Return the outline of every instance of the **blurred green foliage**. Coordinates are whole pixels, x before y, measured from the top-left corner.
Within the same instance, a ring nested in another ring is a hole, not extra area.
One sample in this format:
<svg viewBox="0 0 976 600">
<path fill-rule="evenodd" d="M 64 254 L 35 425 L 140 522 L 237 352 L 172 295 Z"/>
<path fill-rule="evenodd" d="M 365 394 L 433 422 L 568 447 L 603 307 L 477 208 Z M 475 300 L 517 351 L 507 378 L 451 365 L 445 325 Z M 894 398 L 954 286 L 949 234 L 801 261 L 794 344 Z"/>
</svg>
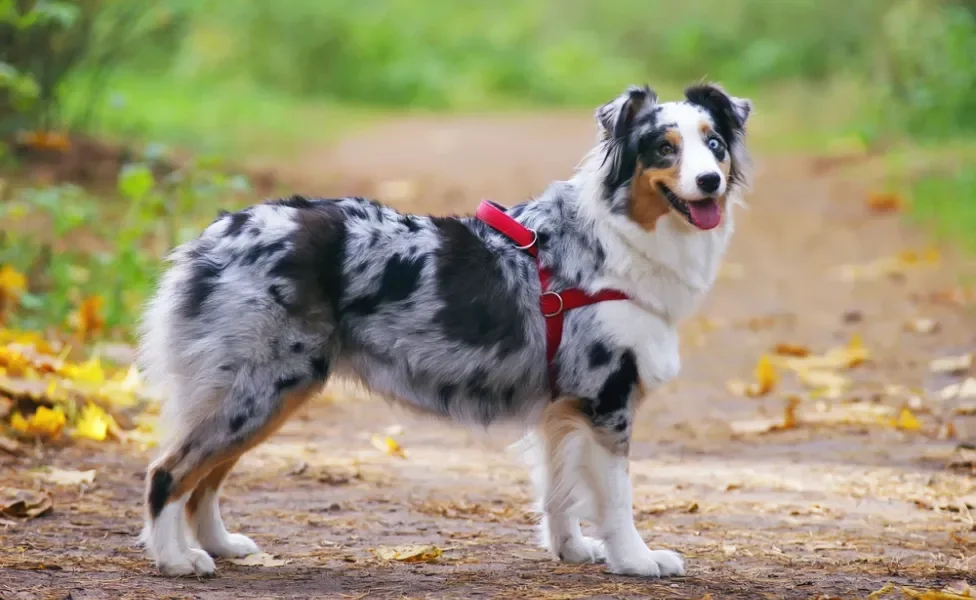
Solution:
<svg viewBox="0 0 976 600">
<path fill-rule="evenodd" d="M 117 69 L 196 86 L 235 85 L 359 105 L 443 109 L 530 105 L 592 106 L 618 92 L 624 82 L 643 81 L 664 85 L 708 78 L 752 90 L 772 83 L 801 81 L 816 84 L 842 76 L 862 82 L 867 115 L 875 115 L 873 129 L 903 128 L 912 134 L 943 134 L 976 127 L 973 89 L 976 79 L 976 0 L 685 0 L 498 0 L 490 3 L 447 0 L 288 0 L 155 0 L 105 1 L 0 0 L 0 82 L 33 73 L 43 96 L 57 97 L 58 82 L 70 75 L 73 94 L 85 80 L 92 95 L 99 93 Z M 32 27 L 12 26 L 3 6 L 10 15 L 51 14 Z M 71 116 L 84 122 L 91 111 L 75 108 Z M 19 84 L 20 96 L 33 94 L 29 85 Z"/>
<path fill-rule="evenodd" d="M 124 337 L 131 333 L 133 315 L 138 314 L 152 287 L 161 259 L 169 249 L 196 236 L 217 214 L 217 206 L 243 202 L 250 190 L 247 180 L 239 176 L 227 176 L 216 158 L 198 158 L 163 177 L 155 176 L 151 157 L 130 164 L 119 173 L 116 197 L 110 202 L 105 195 L 95 196 L 73 184 L 18 188 L 8 198 L 0 197 L 0 264 L 27 276 L 28 291 L 20 295 L 7 323 L 22 329 L 42 329 L 48 325 L 65 326 L 69 315 L 87 299 L 98 296 L 107 333 Z"/>
</svg>

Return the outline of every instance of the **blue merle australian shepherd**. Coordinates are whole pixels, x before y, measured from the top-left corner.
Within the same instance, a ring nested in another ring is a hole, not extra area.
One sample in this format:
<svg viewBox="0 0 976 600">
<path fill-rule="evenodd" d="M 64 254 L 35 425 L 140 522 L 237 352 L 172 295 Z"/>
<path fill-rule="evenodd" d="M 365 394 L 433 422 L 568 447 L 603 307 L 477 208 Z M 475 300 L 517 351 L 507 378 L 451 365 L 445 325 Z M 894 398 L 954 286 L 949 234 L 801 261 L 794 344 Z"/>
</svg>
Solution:
<svg viewBox="0 0 976 600">
<path fill-rule="evenodd" d="M 161 572 L 168 575 L 209 575 L 216 569 L 212 557 L 238 557 L 259 551 L 252 539 L 226 530 L 217 504 L 221 484 L 242 455 L 269 437 L 333 375 L 362 382 L 373 392 L 422 411 L 465 424 L 524 423 L 541 507 L 542 542 L 555 558 L 569 562 L 606 562 L 611 572 L 652 577 L 683 575 L 683 560 L 676 552 L 648 549 L 634 523 L 628 465 L 629 438 L 640 399 L 677 375 L 680 367 L 677 326 L 710 290 L 733 230 L 732 206 L 740 205 L 750 177 L 743 132 L 752 105 L 714 85 L 688 87 L 682 101 L 661 102 L 648 87 L 632 87 L 597 110 L 598 140 L 569 180 L 553 182 L 539 197 L 508 209 L 486 202 L 475 217 L 412 216 L 363 198 L 276 200 L 219 217 L 196 239 L 176 249 L 143 321 L 139 366 L 165 394 L 163 422 L 169 434 L 147 474 L 145 546 Z M 580 518 L 595 523 L 595 538 L 582 535 Z"/>
</svg>

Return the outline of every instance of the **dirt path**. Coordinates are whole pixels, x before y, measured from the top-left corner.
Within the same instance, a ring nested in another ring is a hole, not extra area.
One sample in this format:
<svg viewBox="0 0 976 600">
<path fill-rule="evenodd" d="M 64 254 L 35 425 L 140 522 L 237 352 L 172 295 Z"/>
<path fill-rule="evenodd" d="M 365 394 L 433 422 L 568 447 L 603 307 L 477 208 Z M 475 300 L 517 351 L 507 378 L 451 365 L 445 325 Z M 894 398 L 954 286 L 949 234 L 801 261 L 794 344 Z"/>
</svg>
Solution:
<svg viewBox="0 0 976 600">
<path fill-rule="evenodd" d="M 639 526 L 652 546 L 679 549 L 688 561 L 689 577 L 652 582 L 608 575 L 600 565 L 568 566 L 554 563 L 535 546 L 526 473 L 504 447 L 516 437 L 506 431 L 490 438 L 400 414 L 373 400 L 318 401 L 240 464 L 225 489 L 225 520 L 287 564 L 271 567 L 239 566 L 218 560 L 219 576 L 205 581 L 158 578 L 133 542 L 141 524 L 141 478 L 148 456 L 106 445 L 37 451 L 36 456 L 0 464 L 0 484 L 29 488 L 25 467 L 45 464 L 98 471 L 93 486 L 53 489 L 55 508 L 49 516 L 0 528 L 0 598 L 552 598 L 773 598 L 862 597 L 888 583 L 935 589 L 968 576 L 967 559 L 976 552 L 972 517 L 957 502 L 975 492 L 970 474 L 945 466 L 955 445 L 975 433 L 974 421 L 955 417 L 956 439 L 940 440 L 931 400 L 914 410 L 924 425 L 919 433 L 882 425 L 810 425 L 742 437 L 730 424 L 764 415 L 781 417 L 791 383 L 761 399 L 734 396 L 725 389 L 729 378 L 749 378 L 758 356 L 780 342 L 803 344 L 818 353 L 860 334 L 873 359 L 849 374 L 857 383 L 844 397 L 880 395 L 881 406 L 901 406 L 885 383 L 936 389 L 950 381 L 928 375 L 929 359 L 973 348 L 976 318 L 971 311 L 929 299 L 929 293 L 954 284 L 960 259 L 945 255 L 943 265 L 869 282 L 846 283 L 830 277 L 833 266 L 874 260 L 927 243 L 893 216 L 870 216 L 861 201 L 877 180 L 870 162 L 827 171 L 811 158 L 760 159 L 757 185 L 728 257 L 730 277 L 721 280 L 698 319 L 686 326 L 682 377 L 642 405 L 633 446 L 635 497 Z M 511 204 L 567 174 L 594 138 L 585 116 L 479 119 L 419 119 L 390 123 L 280 170 L 308 193 L 378 193 L 406 209 L 436 212 L 471 210 L 483 196 Z M 432 564 L 386 563 L 373 554 L 374 548 L 417 543 L 436 544 L 445 554 Z M 409 453 L 405 461 L 374 449 L 369 439 L 390 432 Z M 906 319 L 933 317 L 942 327 L 929 336 L 903 331 Z"/>
</svg>

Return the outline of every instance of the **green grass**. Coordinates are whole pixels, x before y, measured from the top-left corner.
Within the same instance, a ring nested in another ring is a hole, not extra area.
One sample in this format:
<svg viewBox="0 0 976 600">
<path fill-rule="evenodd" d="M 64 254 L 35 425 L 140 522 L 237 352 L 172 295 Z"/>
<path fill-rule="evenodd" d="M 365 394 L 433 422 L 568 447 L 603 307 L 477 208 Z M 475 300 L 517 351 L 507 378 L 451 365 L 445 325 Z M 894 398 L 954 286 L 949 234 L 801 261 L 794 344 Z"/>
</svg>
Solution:
<svg viewBox="0 0 976 600">
<path fill-rule="evenodd" d="M 971 252 L 976 252 L 976 144 L 970 142 L 961 149 L 951 153 L 943 152 L 935 153 L 928 159 L 930 163 L 940 163 L 939 167 L 932 168 L 930 173 L 921 175 L 912 186 L 912 216 L 931 231 L 931 235 L 938 241 L 954 243 Z"/>
<path fill-rule="evenodd" d="M 379 118 L 380 112 L 317 99 L 299 98 L 263 90 L 249 84 L 224 82 L 207 85 L 170 77 L 150 76 L 127 73 L 118 75 L 111 80 L 101 101 L 96 104 L 91 123 L 85 128 L 89 133 L 111 139 L 156 143 L 229 158 L 273 156 L 280 157 L 292 155 L 308 145 L 326 143 L 349 130 Z M 64 109 L 69 123 L 86 109 L 87 96 L 83 76 L 66 83 L 64 90 Z"/>
</svg>

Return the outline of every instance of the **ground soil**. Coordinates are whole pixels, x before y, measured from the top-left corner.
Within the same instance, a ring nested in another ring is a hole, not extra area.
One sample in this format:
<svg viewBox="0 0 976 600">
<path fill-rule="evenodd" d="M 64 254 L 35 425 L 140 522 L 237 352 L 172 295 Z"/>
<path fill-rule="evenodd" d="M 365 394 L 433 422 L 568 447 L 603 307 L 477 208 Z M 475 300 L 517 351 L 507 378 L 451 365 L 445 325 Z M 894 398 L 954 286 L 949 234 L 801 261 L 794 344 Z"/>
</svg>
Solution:
<svg viewBox="0 0 976 600">
<path fill-rule="evenodd" d="M 404 415 L 377 400 L 357 398 L 338 388 L 312 404 L 270 441 L 243 459 L 225 487 L 224 519 L 287 564 L 272 567 L 240 566 L 218 559 L 218 575 L 207 579 L 169 579 L 158 576 L 134 543 L 141 525 L 142 476 L 151 454 L 109 443 L 38 449 L 27 458 L 0 458 L 0 484 L 31 488 L 27 467 L 42 465 L 98 470 L 92 485 L 52 488 L 54 511 L 37 519 L 7 523 L 0 528 L 0 598 L 703 598 L 861 598 L 888 583 L 932 590 L 967 577 L 976 539 L 968 510 L 956 501 L 973 493 L 971 474 L 946 467 L 955 445 L 976 433 L 976 426 L 964 417 L 955 418 L 956 439 L 940 439 L 934 416 L 921 406 L 922 432 L 907 432 L 884 426 L 809 426 L 742 437 L 733 434 L 730 422 L 783 412 L 784 398 L 778 391 L 762 399 L 736 397 L 724 387 L 731 378 L 749 378 L 758 355 L 779 342 L 799 343 L 820 351 L 859 334 L 874 356 L 856 372 L 862 391 L 896 383 L 934 390 L 948 382 L 928 374 L 929 359 L 973 348 L 976 315 L 934 293 L 953 286 L 966 265 L 946 248 L 942 266 L 868 282 L 845 283 L 830 276 L 836 265 L 865 262 L 930 243 L 898 215 L 878 216 L 866 210 L 863 197 L 880 183 L 877 163 L 797 156 L 759 156 L 757 181 L 728 257 L 731 276 L 721 278 L 700 314 L 683 329 L 683 370 L 679 379 L 644 401 L 632 448 L 636 519 L 649 545 L 683 552 L 689 575 L 668 581 L 611 576 L 602 565 L 562 565 L 535 547 L 528 478 L 507 444 L 517 439 L 513 431 L 473 432 Z M 468 212 L 484 197 L 511 204 L 539 192 L 549 180 L 566 177 L 595 137 L 587 116 L 436 118 L 388 122 L 276 170 L 297 192 L 376 194 L 409 211 Z M 432 543 L 444 551 L 435 563 L 411 564 L 379 560 L 375 548 Z M 391 432 L 408 454 L 404 460 L 373 448 L 370 436 Z M 937 319 L 940 330 L 927 336 L 904 331 L 905 321 L 921 316 Z"/>
</svg>

